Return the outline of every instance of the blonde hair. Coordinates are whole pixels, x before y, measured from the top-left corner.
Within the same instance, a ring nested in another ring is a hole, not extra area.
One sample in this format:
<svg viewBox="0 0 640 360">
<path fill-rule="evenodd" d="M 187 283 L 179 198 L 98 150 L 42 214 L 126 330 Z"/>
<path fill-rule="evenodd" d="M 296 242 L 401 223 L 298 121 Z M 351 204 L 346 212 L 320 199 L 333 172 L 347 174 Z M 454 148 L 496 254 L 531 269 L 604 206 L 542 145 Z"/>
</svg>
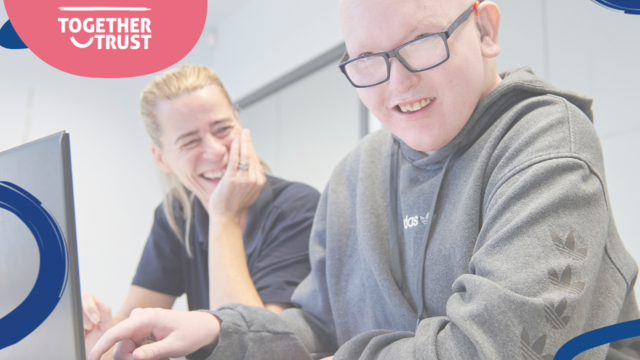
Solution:
<svg viewBox="0 0 640 360">
<path fill-rule="evenodd" d="M 162 149 L 160 138 L 162 134 L 162 130 L 156 115 L 156 110 L 159 103 L 165 100 L 173 100 L 181 95 L 195 91 L 211 85 L 218 86 L 231 105 L 231 99 L 226 89 L 215 72 L 206 66 L 188 64 L 168 71 L 157 77 L 143 90 L 140 101 L 140 111 L 146 130 L 152 141 L 158 148 Z M 188 192 L 175 174 L 160 172 L 160 179 L 164 194 L 162 206 L 170 227 L 185 246 L 189 257 L 193 257 L 189 242 L 194 194 Z M 176 219 L 179 216 L 184 222 L 185 228 L 184 234 L 180 232 Z M 174 208 L 175 200 L 179 206 Z"/>
</svg>

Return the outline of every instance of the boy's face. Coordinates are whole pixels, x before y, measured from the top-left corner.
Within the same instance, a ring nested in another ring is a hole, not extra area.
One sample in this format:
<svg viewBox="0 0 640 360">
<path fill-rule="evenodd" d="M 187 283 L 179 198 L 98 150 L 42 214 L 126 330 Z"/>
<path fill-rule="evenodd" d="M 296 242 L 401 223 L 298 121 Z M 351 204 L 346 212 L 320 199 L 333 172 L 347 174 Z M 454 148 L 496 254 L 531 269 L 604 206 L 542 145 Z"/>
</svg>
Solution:
<svg viewBox="0 0 640 360">
<path fill-rule="evenodd" d="M 452 140 L 467 122 L 479 100 L 487 93 L 486 67 L 481 50 L 481 37 L 474 11 L 471 16 L 459 27 L 448 40 L 450 56 L 446 62 L 432 69 L 415 73 L 410 72 L 395 58 L 390 58 L 390 79 L 382 84 L 357 90 L 362 101 L 382 123 L 385 127 L 415 150 L 426 152 L 438 150 Z M 445 31 L 459 15 L 472 6 L 474 2 L 463 0 L 454 1 L 434 0 L 342 0 L 341 5 L 341 23 L 349 56 L 352 60 L 366 53 L 375 53 L 389 51 L 422 35 Z M 413 107 L 416 102 L 423 104 L 422 100 L 429 104 L 417 111 L 402 112 L 399 105 Z"/>
</svg>

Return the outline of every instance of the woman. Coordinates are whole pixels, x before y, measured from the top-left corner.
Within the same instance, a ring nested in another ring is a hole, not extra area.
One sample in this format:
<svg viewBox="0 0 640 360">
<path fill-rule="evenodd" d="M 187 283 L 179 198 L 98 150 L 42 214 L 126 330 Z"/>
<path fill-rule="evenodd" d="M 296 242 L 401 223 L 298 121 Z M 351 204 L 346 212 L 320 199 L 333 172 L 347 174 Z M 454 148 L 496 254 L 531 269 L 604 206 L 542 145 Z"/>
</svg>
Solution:
<svg viewBox="0 0 640 360">
<path fill-rule="evenodd" d="M 254 151 L 249 130 L 241 128 L 237 114 L 224 87 L 214 72 L 204 66 L 184 65 L 154 79 L 141 94 L 141 112 L 147 132 L 152 140 L 151 152 L 162 173 L 163 182 L 168 190 L 162 205 L 157 208 L 153 226 L 130 290 L 123 306 L 112 319 L 110 308 L 89 294 L 83 295 L 85 338 L 87 354 L 106 330 L 128 317 L 134 308 L 171 308 L 176 298 L 186 292 L 190 309 L 215 309 L 226 303 L 239 303 L 267 308 L 277 313 L 290 306 L 290 297 L 295 287 L 309 273 L 308 242 L 311 225 L 320 194 L 309 186 L 264 175 L 262 164 Z M 191 358 L 200 358 L 197 352 Z"/>
</svg>

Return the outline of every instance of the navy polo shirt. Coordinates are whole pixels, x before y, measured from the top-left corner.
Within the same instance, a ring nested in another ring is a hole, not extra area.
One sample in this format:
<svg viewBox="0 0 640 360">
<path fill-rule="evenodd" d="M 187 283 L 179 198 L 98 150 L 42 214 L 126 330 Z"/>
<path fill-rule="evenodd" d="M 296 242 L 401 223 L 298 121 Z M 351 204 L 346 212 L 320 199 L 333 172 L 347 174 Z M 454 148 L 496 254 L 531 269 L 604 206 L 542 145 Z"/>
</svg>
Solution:
<svg viewBox="0 0 640 360">
<path fill-rule="evenodd" d="M 267 180 L 257 199 L 249 208 L 247 221 L 243 234 L 243 238 L 249 273 L 260 297 L 264 303 L 288 303 L 295 288 L 310 272 L 309 254 L 309 238 L 313 219 L 320 195 L 316 190 L 305 184 L 290 182 L 267 175 Z M 173 296 L 180 296 L 186 292 L 190 310 L 209 309 L 208 252 L 208 238 L 209 216 L 202 203 L 195 196 L 190 241 L 193 257 L 189 259 L 185 247 L 179 240 L 168 224 L 162 205 L 156 209 L 154 223 L 132 284 Z M 184 221 L 179 221 L 180 232 L 184 234 Z"/>
</svg>

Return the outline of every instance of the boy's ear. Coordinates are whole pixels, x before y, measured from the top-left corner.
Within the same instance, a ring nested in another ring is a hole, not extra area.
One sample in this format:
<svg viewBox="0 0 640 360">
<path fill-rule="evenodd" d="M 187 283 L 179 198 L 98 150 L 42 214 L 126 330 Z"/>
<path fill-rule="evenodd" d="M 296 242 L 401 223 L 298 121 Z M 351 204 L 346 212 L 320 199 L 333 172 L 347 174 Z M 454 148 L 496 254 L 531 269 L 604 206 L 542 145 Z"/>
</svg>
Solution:
<svg viewBox="0 0 640 360">
<path fill-rule="evenodd" d="M 155 161 L 158 166 L 163 172 L 167 173 L 171 173 L 172 171 L 168 164 L 164 161 L 163 154 L 162 150 L 156 145 L 152 143 L 151 146 L 151 151 Z"/>
<path fill-rule="evenodd" d="M 478 27 L 480 32 L 481 48 L 482 55 L 487 58 L 495 58 L 500 52 L 500 48 L 498 39 L 500 20 L 500 11 L 497 5 L 491 2 L 483 2 L 478 7 Z"/>
</svg>

